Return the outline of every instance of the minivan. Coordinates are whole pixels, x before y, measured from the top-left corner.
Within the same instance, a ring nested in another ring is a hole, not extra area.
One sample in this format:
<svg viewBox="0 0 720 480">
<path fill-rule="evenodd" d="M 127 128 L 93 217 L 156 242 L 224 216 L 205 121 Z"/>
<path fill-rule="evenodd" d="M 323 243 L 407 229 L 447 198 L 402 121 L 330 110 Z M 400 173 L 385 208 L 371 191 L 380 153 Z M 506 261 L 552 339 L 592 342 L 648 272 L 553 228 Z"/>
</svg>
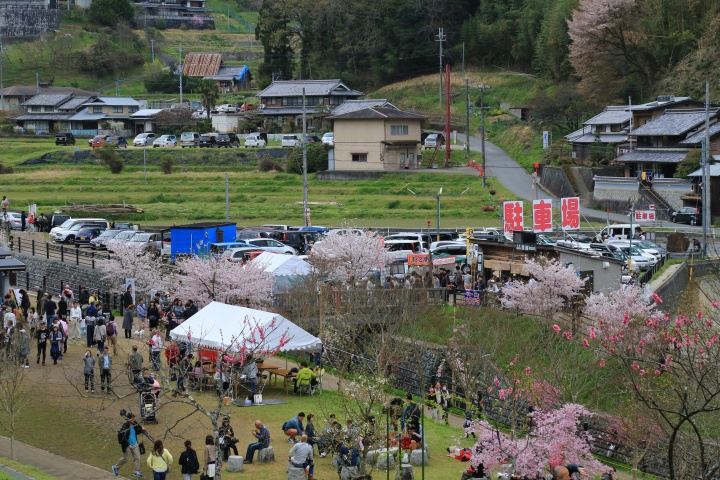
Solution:
<svg viewBox="0 0 720 480">
<path fill-rule="evenodd" d="M 81 223 L 89 223 L 93 222 L 98 223 L 103 222 L 107 223 L 107 220 L 102 218 L 78 218 L 74 219 L 68 219 L 59 226 L 53 227 L 50 232 L 50 236 L 52 237 L 54 233 L 58 232 L 60 230 L 68 230 L 74 226 Z M 105 227 L 108 228 L 109 224 Z"/>
<path fill-rule="evenodd" d="M 632 238 L 633 234 L 633 228 L 639 226 L 636 224 L 632 226 L 629 224 L 617 224 L 613 225 L 609 225 L 603 228 L 596 236 L 595 241 L 602 242 L 606 237 L 610 238 L 614 237 L 614 240 L 621 240 L 628 239 Z"/>
<path fill-rule="evenodd" d="M 143 146 L 152 145 L 152 144 L 156 137 L 154 133 L 150 132 L 144 132 L 146 133 L 141 133 L 136 136 L 133 141 L 133 146 Z"/>
<path fill-rule="evenodd" d="M 407 255 L 418 253 L 426 253 L 426 251 L 423 247 L 423 242 L 412 240 L 385 240 L 384 244 L 390 258 L 397 259 L 407 259 Z"/>
<path fill-rule="evenodd" d="M 255 132 L 248 135 L 245 140 L 244 147 L 265 147 L 267 144 L 267 133 Z"/>
<path fill-rule="evenodd" d="M 183 132 L 180 137 L 180 145 L 182 149 L 186 147 L 190 148 L 199 146 L 200 138 L 200 134 L 197 132 Z"/>
<path fill-rule="evenodd" d="M 284 147 L 297 147 L 300 143 L 300 141 L 297 135 L 285 135 L 282 137 L 281 146 Z"/>
</svg>

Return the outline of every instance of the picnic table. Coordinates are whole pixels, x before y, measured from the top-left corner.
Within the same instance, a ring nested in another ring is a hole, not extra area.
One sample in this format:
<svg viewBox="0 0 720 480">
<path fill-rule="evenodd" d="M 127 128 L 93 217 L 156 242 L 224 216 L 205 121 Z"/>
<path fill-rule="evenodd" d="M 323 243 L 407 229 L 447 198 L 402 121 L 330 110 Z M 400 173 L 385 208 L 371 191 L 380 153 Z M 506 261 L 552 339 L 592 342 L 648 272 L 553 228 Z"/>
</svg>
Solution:
<svg viewBox="0 0 720 480">
<path fill-rule="evenodd" d="M 283 384 L 286 394 L 288 390 L 288 384 L 292 383 L 292 379 L 296 377 L 297 373 L 288 369 L 277 368 L 279 369 L 269 371 L 270 374 L 275 375 L 275 384 L 277 384 L 278 375 L 283 378 Z"/>
</svg>

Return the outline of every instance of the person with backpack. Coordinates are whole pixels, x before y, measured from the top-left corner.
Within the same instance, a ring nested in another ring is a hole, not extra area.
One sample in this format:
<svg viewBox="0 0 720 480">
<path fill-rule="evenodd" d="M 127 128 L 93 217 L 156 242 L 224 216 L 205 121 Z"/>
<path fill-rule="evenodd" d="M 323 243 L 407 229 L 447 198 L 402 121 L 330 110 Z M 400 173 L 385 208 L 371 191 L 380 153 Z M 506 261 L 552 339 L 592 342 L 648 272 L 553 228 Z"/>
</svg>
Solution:
<svg viewBox="0 0 720 480">
<path fill-rule="evenodd" d="M 104 347 L 104 353 L 100 357 L 98 362 L 100 370 L 101 391 L 105 391 L 107 394 L 111 394 L 111 374 L 112 358 L 110 355 L 108 347 Z"/>
<path fill-rule="evenodd" d="M 53 329 L 50 335 L 51 353 L 51 357 L 53 360 L 53 365 L 57 365 L 57 361 L 62 358 L 62 348 L 63 334 L 59 330 L 59 326 L 57 325 L 53 325 Z"/>
<path fill-rule="evenodd" d="M 183 480 L 192 480 L 192 476 L 200 472 L 200 466 L 196 451 L 192 448 L 192 444 L 190 440 L 184 441 L 185 451 L 181 453 L 178 463 L 181 467 L 181 472 L 183 476 Z"/>
<path fill-rule="evenodd" d="M 108 344 L 112 346 L 113 355 L 117 355 L 117 336 L 118 328 L 113 316 L 110 316 L 108 321 L 105 326 L 106 330 L 106 336 Z"/>
<path fill-rule="evenodd" d="M 118 477 L 120 468 L 127 462 L 129 456 L 132 456 L 134 461 L 134 477 L 142 477 L 140 470 L 140 443 L 138 439 L 139 435 L 145 431 L 144 427 L 136 423 L 135 415 L 130 412 L 125 414 L 126 421 L 118 432 L 118 443 L 120 444 L 123 454 L 116 464 L 111 467 L 114 474 Z"/>
<path fill-rule="evenodd" d="M 106 326 L 105 326 L 103 317 L 99 317 L 94 332 L 94 339 L 97 345 L 97 355 L 99 356 L 104 350 L 104 346 L 107 336 Z"/>
<path fill-rule="evenodd" d="M 147 464 L 153 471 L 153 476 L 154 480 L 165 480 L 168 473 L 173 462 L 173 458 L 169 451 L 164 446 L 162 440 L 157 439 L 154 443 L 153 449 L 147 460 Z"/>
<path fill-rule="evenodd" d="M 50 333 L 45 324 L 45 322 L 41 322 L 39 329 L 35 332 L 35 337 L 37 340 L 37 364 L 40 364 L 41 356 L 42 353 L 42 365 L 45 366 L 47 345 L 49 339 Z"/>
</svg>

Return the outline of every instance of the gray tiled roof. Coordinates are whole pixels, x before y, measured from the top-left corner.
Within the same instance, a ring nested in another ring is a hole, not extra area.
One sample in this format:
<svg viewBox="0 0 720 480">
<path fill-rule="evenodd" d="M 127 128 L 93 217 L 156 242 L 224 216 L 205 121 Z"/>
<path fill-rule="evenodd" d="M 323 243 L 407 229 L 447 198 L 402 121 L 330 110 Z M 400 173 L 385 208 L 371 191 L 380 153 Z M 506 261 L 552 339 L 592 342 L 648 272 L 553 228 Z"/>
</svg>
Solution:
<svg viewBox="0 0 720 480">
<path fill-rule="evenodd" d="M 690 136 L 684 140 L 678 143 L 681 145 L 700 145 L 703 143 L 705 136 L 705 129 L 703 128 L 702 130 Z M 716 134 L 720 133 L 720 122 L 717 122 L 710 125 L 709 130 L 709 135 L 711 138 Z"/>
<path fill-rule="evenodd" d="M 684 159 L 688 152 L 686 151 L 647 150 L 635 150 L 620 157 L 615 161 L 620 162 L 632 162 L 655 163 L 679 163 Z"/>
<path fill-rule="evenodd" d="M 710 177 L 716 177 L 720 176 L 720 164 L 711 164 L 709 169 L 709 173 Z M 701 168 L 687 175 L 689 177 L 695 177 L 702 176 L 703 174 L 702 168 Z"/>
<path fill-rule="evenodd" d="M 347 100 L 335 108 L 333 112 L 335 116 L 363 109 L 370 107 L 377 107 L 398 108 L 385 99 L 364 99 L 362 100 Z"/>
<path fill-rule="evenodd" d="M 61 104 L 67 101 L 72 98 L 73 94 L 71 93 L 63 93 L 59 94 L 42 94 L 36 95 L 21 105 L 25 106 L 56 106 Z"/>
<path fill-rule="evenodd" d="M 100 106 L 104 105 L 115 106 L 140 106 L 139 102 L 131 97 L 99 97 L 87 103 L 84 105 L 89 105 Z"/>
<path fill-rule="evenodd" d="M 14 85 L 16 86 L 5 87 L 1 91 L 5 97 L 32 97 L 37 95 L 38 89 L 36 85 L 28 86 Z M 49 87 L 40 86 L 40 94 L 63 94 L 72 93 L 83 96 L 97 95 L 97 92 L 93 92 L 71 87 Z"/>
<path fill-rule="evenodd" d="M 425 116 L 413 113 L 401 111 L 395 108 L 381 107 L 372 107 L 354 111 L 339 115 L 334 115 L 328 118 L 333 120 L 342 119 L 418 119 L 423 120 L 427 118 Z"/>
<path fill-rule="evenodd" d="M 705 113 L 703 109 L 684 109 L 680 110 L 667 110 L 662 115 L 631 132 L 631 136 L 676 136 L 685 134 L 694 129 L 702 125 L 705 120 Z M 710 117 L 713 118 L 717 116 L 719 110 L 715 109 L 710 111 Z"/>
<path fill-rule="evenodd" d="M 70 113 L 26 113 L 13 118 L 14 120 L 19 121 L 49 121 L 68 120 L 73 115 Z"/>
<path fill-rule="evenodd" d="M 88 121 L 99 120 L 105 118 L 107 114 L 99 113 L 90 113 L 87 108 L 85 108 L 71 117 L 70 116 L 70 120 L 83 121 Z"/>
<path fill-rule="evenodd" d="M 332 79 L 328 80 L 304 80 L 282 81 L 275 81 L 269 86 L 257 94 L 257 97 L 276 97 L 301 96 L 304 87 L 306 96 L 319 96 L 336 95 L 359 96 L 363 95 L 363 93 L 349 88 L 338 79 Z"/>
<path fill-rule="evenodd" d="M 255 113 L 258 115 L 266 116 L 285 115 L 302 115 L 303 111 L 303 106 L 293 106 L 291 107 L 265 108 L 260 110 L 251 111 L 250 113 Z M 306 114 L 310 116 L 314 114 L 316 110 L 316 106 L 306 106 Z"/>
<path fill-rule="evenodd" d="M 82 96 L 84 97 L 75 97 L 64 103 L 57 108 L 60 110 L 67 110 L 76 111 L 80 107 L 86 103 L 91 100 L 92 97 Z"/>
<path fill-rule="evenodd" d="M 628 106 L 608 106 L 604 111 L 584 122 L 584 125 L 616 124 L 623 124 L 629 122 L 631 117 L 631 113 Z"/>
</svg>

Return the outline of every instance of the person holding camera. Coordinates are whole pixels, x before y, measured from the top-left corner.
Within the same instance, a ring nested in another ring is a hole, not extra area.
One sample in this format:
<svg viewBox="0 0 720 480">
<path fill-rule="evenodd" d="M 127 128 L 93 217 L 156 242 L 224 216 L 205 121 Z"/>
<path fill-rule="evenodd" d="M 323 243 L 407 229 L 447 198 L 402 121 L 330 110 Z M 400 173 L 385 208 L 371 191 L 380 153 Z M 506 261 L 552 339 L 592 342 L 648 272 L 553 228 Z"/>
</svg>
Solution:
<svg viewBox="0 0 720 480">
<path fill-rule="evenodd" d="M 268 447 L 270 442 L 270 432 L 259 419 L 255 421 L 255 430 L 251 431 L 252 435 L 256 437 L 257 441 L 249 444 L 246 453 L 245 463 L 252 463 L 255 451 Z"/>
<path fill-rule="evenodd" d="M 289 463 L 294 467 L 303 469 L 308 468 L 308 480 L 313 480 L 314 472 L 313 451 L 313 447 L 307 443 L 308 439 L 307 435 L 302 435 L 300 442 L 293 445 L 289 452 Z"/>
<path fill-rule="evenodd" d="M 230 421 L 229 417 L 224 417 L 221 427 L 219 429 L 219 434 L 218 441 L 222 448 L 224 460 L 227 462 L 229 457 L 229 450 L 232 449 L 236 457 L 238 455 L 238 451 L 236 445 L 239 439 L 235 438 L 233 429 L 230 425 Z"/>
</svg>

